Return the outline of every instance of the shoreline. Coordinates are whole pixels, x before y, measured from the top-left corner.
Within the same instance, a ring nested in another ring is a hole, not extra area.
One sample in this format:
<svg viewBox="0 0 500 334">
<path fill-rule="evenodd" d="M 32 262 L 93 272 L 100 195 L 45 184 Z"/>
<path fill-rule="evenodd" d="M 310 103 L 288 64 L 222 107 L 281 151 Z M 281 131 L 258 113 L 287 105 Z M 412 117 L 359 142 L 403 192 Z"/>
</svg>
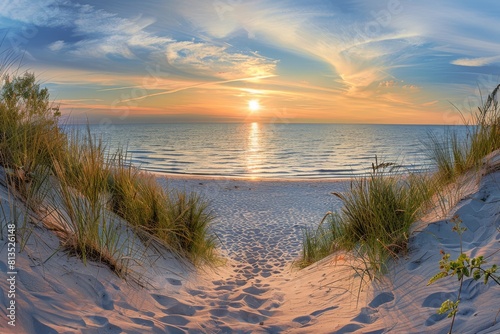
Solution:
<svg viewBox="0 0 500 334">
<path fill-rule="evenodd" d="M 340 183 L 356 179 L 358 177 L 332 178 L 298 178 L 276 177 L 271 178 L 263 177 L 230 176 L 216 175 L 191 174 L 164 172 L 154 171 L 142 168 L 139 168 L 140 171 L 150 173 L 160 178 L 164 177 L 164 178 L 176 180 L 222 181 L 249 182 L 271 182 L 294 183 Z"/>
</svg>

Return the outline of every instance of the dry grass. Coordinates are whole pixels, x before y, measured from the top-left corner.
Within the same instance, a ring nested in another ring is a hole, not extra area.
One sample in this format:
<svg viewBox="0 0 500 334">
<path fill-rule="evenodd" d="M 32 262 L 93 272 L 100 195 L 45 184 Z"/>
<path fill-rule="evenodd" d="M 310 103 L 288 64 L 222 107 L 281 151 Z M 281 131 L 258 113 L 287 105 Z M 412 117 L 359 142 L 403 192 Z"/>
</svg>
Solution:
<svg viewBox="0 0 500 334">
<path fill-rule="evenodd" d="M 102 140 L 92 136 L 89 129 L 84 133 L 75 132 L 66 134 L 58 127 L 59 110 L 50 103 L 47 89 L 41 89 L 31 73 L 11 79 L 7 78 L 1 91 L 0 110 L 0 165 L 3 169 L 9 191 L 24 201 L 28 209 L 34 212 L 49 210 L 56 221 L 51 227 L 56 229 L 63 245 L 71 252 L 81 257 L 83 261 L 98 260 L 107 264 L 120 275 L 127 271 L 127 261 L 132 257 L 138 236 L 144 240 L 148 235 L 161 242 L 168 248 L 188 257 L 194 262 L 210 262 L 214 260 L 215 240 L 209 231 L 213 218 L 209 210 L 207 202 L 195 194 L 176 193 L 171 196 L 157 183 L 154 176 L 132 167 L 127 158 L 127 154 L 120 151 L 110 155 Z M 132 230 L 136 232 L 136 236 L 129 234 Z"/>
</svg>

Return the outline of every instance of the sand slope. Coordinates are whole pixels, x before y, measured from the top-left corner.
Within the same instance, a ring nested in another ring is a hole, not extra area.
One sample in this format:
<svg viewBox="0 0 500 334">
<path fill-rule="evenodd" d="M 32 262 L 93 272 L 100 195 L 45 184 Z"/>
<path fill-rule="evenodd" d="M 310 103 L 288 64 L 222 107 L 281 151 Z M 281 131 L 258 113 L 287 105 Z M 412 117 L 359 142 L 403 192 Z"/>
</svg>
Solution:
<svg viewBox="0 0 500 334">
<path fill-rule="evenodd" d="M 24 252 L 17 254 L 17 322 L 14 330 L 7 324 L 8 286 L 6 279 L 0 279 L 0 332 L 5 333 L 225 333 L 352 333 L 424 333 L 446 333 L 450 320 L 436 314 L 436 309 L 442 301 L 455 295 L 459 286 L 454 278 L 445 279 L 427 288 L 426 283 L 438 270 L 441 249 L 455 257 L 459 249 L 458 239 L 447 219 L 422 222 L 412 236 L 409 255 L 390 266 L 390 273 L 380 281 L 362 282 L 351 268 L 359 266 L 358 261 L 346 255 L 338 254 L 300 271 L 291 268 L 292 261 L 299 255 L 302 230 L 306 225 L 318 223 L 326 211 L 338 208 L 340 204 L 331 191 L 342 191 L 347 183 L 329 182 L 296 182 L 189 179 L 169 178 L 168 185 L 173 188 L 197 190 L 212 200 L 214 210 L 218 217 L 214 229 L 221 241 L 221 254 L 229 259 L 225 265 L 215 269 L 195 270 L 170 254 L 154 259 L 154 265 L 134 268 L 151 284 L 148 288 L 140 288 L 132 281 L 123 281 L 102 264 L 91 263 L 86 266 L 60 249 L 58 239 L 41 225 L 33 230 Z M 500 209 L 500 171 L 486 176 L 472 193 L 464 197 L 451 213 L 459 215 L 469 229 L 464 235 L 464 249 L 473 256 L 494 254 L 487 260 L 500 264 L 499 242 Z M 486 285 L 468 280 L 464 285 L 460 310 L 455 327 L 456 333 L 500 333 L 500 324 L 494 322 L 500 307 L 500 288 L 492 283 Z M 3 210 L 0 217 L 12 218 L 8 196 L 3 188 L 0 193 Z M 0 267 L 3 274 L 7 272 L 7 252 L 4 244 L 0 252 Z"/>
</svg>

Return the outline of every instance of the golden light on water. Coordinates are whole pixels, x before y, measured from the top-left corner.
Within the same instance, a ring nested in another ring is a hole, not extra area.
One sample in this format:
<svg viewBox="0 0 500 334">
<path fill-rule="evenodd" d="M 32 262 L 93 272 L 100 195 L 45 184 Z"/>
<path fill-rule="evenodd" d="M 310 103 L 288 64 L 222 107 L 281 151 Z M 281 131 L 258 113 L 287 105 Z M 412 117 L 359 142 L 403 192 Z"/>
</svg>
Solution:
<svg viewBox="0 0 500 334">
<path fill-rule="evenodd" d="M 257 171 L 257 167 L 261 164 L 262 160 L 262 156 L 260 151 L 261 147 L 261 136 L 259 123 L 254 122 L 250 124 L 248 131 L 248 140 L 246 156 L 247 164 L 247 168 L 250 173 L 254 173 Z"/>
</svg>

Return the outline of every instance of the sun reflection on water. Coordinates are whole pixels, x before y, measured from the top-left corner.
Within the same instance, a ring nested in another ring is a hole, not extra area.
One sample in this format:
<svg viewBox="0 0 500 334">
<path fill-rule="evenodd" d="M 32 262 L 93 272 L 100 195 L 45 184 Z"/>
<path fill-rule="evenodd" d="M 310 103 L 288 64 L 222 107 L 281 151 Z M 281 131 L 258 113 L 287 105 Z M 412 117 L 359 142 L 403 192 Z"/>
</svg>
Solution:
<svg viewBox="0 0 500 334">
<path fill-rule="evenodd" d="M 263 158 L 261 150 L 261 131 L 259 123 L 254 122 L 250 124 L 248 131 L 248 141 L 246 154 L 246 164 L 247 170 L 250 174 L 254 174 L 251 178 L 256 178 L 259 170 L 259 166 L 261 166 Z"/>
</svg>

